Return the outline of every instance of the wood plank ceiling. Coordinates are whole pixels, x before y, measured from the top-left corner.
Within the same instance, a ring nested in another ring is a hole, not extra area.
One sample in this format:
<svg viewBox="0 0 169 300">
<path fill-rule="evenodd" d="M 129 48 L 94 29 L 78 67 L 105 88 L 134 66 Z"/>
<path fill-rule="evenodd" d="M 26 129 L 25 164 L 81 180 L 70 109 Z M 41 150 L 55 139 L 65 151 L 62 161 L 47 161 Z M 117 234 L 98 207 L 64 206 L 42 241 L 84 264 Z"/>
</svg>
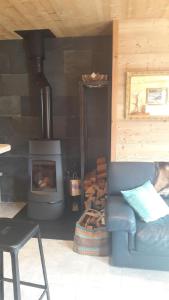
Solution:
<svg viewBox="0 0 169 300">
<path fill-rule="evenodd" d="M 169 0 L 0 0 L 0 39 L 16 39 L 21 38 L 13 31 L 18 30 L 43 29 L 50 29 L 57 37 L 76 36 L 87 36 L 109 34 L 111 33 L 111 23 L 113 19 L 118 19 L 122 20 L 126 19 L 147 18 L 155 19 L 158 18 L 169 18 Z"/>
</svg>

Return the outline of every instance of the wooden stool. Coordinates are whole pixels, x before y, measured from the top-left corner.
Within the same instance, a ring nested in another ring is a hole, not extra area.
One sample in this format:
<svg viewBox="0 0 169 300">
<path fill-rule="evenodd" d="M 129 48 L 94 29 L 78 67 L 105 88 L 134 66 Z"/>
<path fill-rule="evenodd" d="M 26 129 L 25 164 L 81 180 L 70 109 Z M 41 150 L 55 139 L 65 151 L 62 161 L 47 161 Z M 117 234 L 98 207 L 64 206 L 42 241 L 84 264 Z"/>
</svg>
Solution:
<svg viewBox="0 0 169 300">
<path fill-rule="evenodd" d="M 46 294 L 48 300 L 50 300 L 49 289 L 47 278 L 45 263 L 40 233 L 39 225 L 34 222 L 28 221 L 21 221 L 10 219 L 4 218 L 0 218 L 0 300 L 4 300 L 4 281 L 13 282 L 13 286 L 14 300 L 21 300 L 20 284 L 33 287 L 39 288 L 44 290 L 39 300 Z M 19 266 L 18 255 L 19 251 L 31 238 L 36 236 L 38 238 L 38 242 L 40 254 L 42 268 L 44 280 L 44 285 L 37 284 L 28 282 L 20 281 L 19 270 Z M 5 278 L 3 272 L 3 252 L 9 252 L 11 256 L 11 260 L 12 268 L 13 279 Z"/>
</svg>

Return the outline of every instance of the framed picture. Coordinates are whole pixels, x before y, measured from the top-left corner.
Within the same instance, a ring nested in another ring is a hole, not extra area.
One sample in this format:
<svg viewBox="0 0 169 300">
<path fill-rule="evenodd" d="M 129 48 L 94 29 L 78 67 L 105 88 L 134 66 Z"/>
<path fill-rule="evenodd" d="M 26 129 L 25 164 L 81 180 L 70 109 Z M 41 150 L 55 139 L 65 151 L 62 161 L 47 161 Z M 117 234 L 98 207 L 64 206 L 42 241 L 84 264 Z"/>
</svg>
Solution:
<svg viewBox="0 0 169 300">
<path fill-rule="evenodd" d="M 143 72 L 127 72 L 126 91 L 126 98 L 125 117 L 128 119 L 168 119 L 169 121 L 169 72 L 154 72 L 147 71 Z"/>
<path fill-rule="evenodd" d="M 167 103 L 168 89 L 166 88 L 147 88 L 146 91 L 146 104 L 149 105 L 162 105 Z"/>
</svg>

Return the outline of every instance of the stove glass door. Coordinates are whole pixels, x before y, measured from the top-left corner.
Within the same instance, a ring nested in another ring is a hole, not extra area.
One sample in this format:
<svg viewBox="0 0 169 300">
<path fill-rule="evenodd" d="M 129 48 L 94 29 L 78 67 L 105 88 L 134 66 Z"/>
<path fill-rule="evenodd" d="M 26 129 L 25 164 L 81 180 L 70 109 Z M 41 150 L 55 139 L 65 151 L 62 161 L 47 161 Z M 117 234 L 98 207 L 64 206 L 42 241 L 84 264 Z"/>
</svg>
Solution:
<svg viewBox="0 0 169 300">
<path fill-rule="evenodd" d="M 32 160 L 32 170 L 31 183 L 32 191 L 57 191 L 56 174 L 56 161 L 48 160 Z"/>
</svg>

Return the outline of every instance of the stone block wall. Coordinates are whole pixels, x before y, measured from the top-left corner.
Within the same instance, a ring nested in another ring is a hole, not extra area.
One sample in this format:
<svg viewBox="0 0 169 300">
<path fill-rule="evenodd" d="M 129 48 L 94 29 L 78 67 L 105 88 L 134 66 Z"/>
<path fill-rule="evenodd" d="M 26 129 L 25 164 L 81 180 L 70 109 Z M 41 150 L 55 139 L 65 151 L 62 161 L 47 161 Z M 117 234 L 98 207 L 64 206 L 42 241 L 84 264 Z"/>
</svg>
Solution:
<svg viewBox="0 0 169 300">
<path fill-rule="evenodd" d="M 28 168 L 28 139 L 41 138 L 40 117 L 40 105 L 35 96 L 30 96 L 28 71 L 27 64 L 27 60 L 23 46 L 22 40 L 16 40 L 14 41 L 0 41 L 0 143 L 11 143 L 12 150 L 0 156 L 0 171 L 4 174 L 0 179 L 2 201 L 27 201 L 27 192 L 29 187 Z M 75 166 L 78 168 L 80 155 L 79 146 L 79 101 L 78 84 L 82 74 L 94 72 L 108 73 L 111 77 L 112 53 L 111 45 L 112 41 L 109 35 L 104 37 L 48 39 L 45 40 L 45 59 L 44 68 L 45 74 L 52 88 L 53 110 L 53 124 L 54 138 L 62 139 L 64 166 L 64 172 L 69 169 Z"/>
</svg>

